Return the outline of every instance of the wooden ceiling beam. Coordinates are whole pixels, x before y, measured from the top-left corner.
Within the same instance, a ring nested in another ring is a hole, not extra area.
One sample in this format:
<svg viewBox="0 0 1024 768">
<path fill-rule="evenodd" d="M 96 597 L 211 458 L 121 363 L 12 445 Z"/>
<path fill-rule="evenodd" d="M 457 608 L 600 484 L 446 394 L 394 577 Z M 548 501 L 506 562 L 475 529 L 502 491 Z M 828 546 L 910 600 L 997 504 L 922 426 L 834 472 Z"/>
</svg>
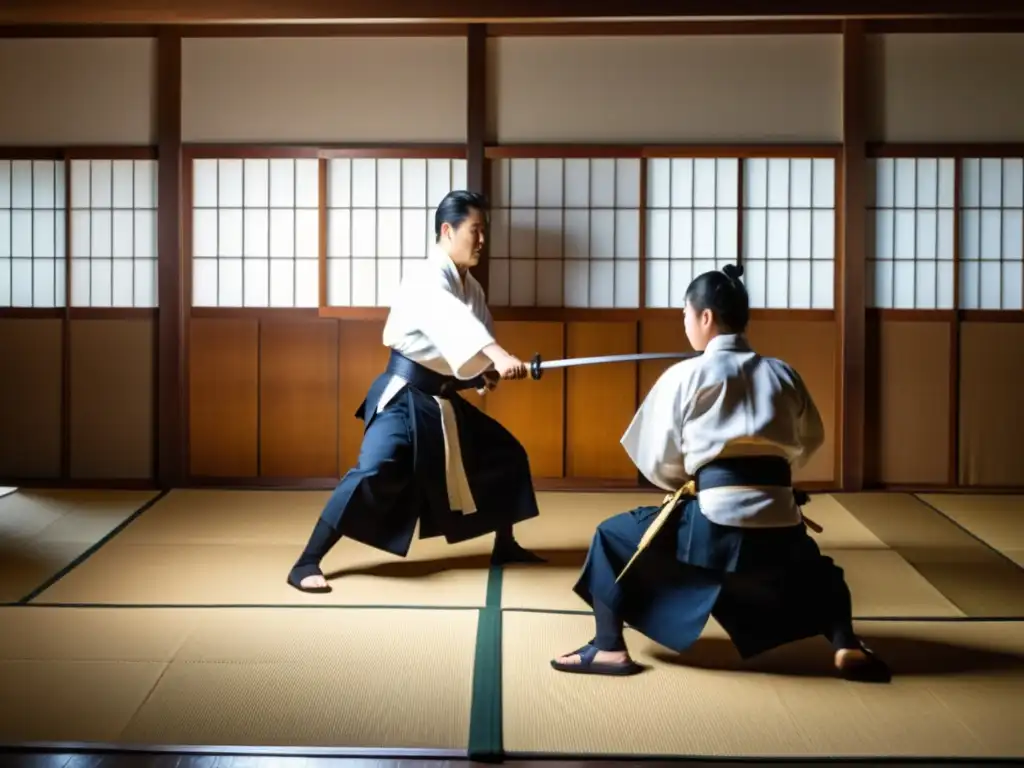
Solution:
<svg viewBox="0 0 1024 768">
<path fill-rule="evenodd" d="M 958 16 L 978 18 L 1008 15 L 1005 0 L 932 0 L 928 3 L 912 0 L 834 0 L 830 4 L 805 0 L 605 0 L 377 0 L 87 0 L 4 0 L 0 5 L 0 24 L 153 24 L 258 23 L 292 21 L 396 21 L 419 22 L 440 21 L 472 23 L 591 19 L 686 18 L 697 20 L 756 18 L 794 19 L 799 18 L 834 19 L 920 19 Z"/>
</svg>

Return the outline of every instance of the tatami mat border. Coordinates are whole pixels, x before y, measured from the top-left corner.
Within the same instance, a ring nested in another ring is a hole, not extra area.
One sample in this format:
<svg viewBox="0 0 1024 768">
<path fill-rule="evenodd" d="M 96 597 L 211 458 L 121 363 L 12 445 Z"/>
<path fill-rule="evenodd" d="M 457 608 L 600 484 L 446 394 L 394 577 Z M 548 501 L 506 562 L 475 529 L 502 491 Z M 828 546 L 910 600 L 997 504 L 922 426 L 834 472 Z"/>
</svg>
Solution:
<svg viewBox="0 0 1024 768">
<path fill-rule="evenodd" d="M 1024 571 L 1024 566 L 1009 557 L 1003 552 L 994 546 L 989 542 L 976 534 L 953 517 L 923 498 L 921 494 L 913 494 L 915 499 L 925 505 L 943 518 L 951 523 L 979 543 L 1019 570 Z"/>
<path fill-rule="evenodd" d="M 165 490 L 159 492 L 152 498 L 137 509 L 114 528 L 56 573 L 17 602 L 23 604 L 28 603 L 51 587 L 88 559 L 141 515 L 150 509 L 171 492 Z"/>
</svg>

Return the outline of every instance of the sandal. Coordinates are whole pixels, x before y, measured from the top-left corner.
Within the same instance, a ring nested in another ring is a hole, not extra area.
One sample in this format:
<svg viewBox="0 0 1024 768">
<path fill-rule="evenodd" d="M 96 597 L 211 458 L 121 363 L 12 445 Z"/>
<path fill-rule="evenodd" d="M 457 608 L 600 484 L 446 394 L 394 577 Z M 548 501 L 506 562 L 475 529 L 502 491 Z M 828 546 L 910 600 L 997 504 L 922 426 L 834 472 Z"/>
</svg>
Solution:
<svg viewBox="0 0 1024 768">
<path fill-rule="evenodd" d="M 323 575 L 321 569 L 316 565 L 307 565 L 303 566 L 295 566 L 289 573 L 287 579 L 287 583 L 294 588 L 302 592 L 314 594 L 323 594 L 331 592 L 332 588 L 328 585 L 316 587 L 304 587 L 300 584 L 304 579 L 314 575 Z"/>
<path fill-rule="evenodd" d="M 558 671 L 580 674 L 591 674 L 611 676 L 626 676 L 636 674 L 642 671 L 643 667 L 630 660 L 624 663 L 614 664 L 593 662 L 600 649 L 588 644 L 566 656 L 579 655 L 581 660 L 579 664 L 559 662 L 556 658 L 551 661 L 551 666 Z"/>
</svg>

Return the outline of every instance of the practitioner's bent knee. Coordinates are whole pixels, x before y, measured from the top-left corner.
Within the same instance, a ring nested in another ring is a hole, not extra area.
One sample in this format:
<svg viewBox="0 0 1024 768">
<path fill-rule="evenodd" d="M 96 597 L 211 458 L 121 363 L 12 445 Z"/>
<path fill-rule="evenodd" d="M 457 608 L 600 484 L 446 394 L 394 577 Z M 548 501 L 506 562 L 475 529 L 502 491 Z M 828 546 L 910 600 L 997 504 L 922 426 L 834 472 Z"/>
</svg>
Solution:
<svg viewBox="0 0 1024 768">
<path fill-rule="evenodd" d="M 613 538 L 617 540 L 630 540 L 637 539 L 639 532 L 647 527 L 643 524 L 642 516 L 638 516 L 639 509 L 617 514 L 603 520 L 597 527 L 595 535 Z"/>
<path fill-rule="evenodd" d="M 612 517 L 607 518 L 597 525 L 593 537 L 595 543 L 603 539 L 611 538 L 618 538 L 615 534 L 616 529 L 621 527 L 621 515 L 617 515 Z"/>
</svg>

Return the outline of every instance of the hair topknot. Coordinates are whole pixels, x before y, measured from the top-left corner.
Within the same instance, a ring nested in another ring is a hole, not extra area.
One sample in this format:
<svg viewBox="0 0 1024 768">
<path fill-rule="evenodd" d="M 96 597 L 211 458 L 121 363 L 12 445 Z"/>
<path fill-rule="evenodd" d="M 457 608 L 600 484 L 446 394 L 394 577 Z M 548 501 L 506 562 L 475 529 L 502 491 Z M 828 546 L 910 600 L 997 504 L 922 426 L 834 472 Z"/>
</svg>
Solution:
<svg viewBox="0 0 1024 768">
<path fill-rule="evenodd" d="M 706 272 L 693 279 L 686 292 L 686 300 L 698 313 L 708 309 L 714 314 L 719 328 L 726 333 L 744 333 L 749 319 L 749 299 L 746 288 L 739 279 L 744 272 L 740 264 L 727 264 L 720 269 Z"/>
<path fill-rule="evenodd" d="M 735 280 L 741 277 L 744 271 L 742 265 L 738 264 L 727 264 L 721 270 L 725 275 L 731 279 Z"/>
</svg>

